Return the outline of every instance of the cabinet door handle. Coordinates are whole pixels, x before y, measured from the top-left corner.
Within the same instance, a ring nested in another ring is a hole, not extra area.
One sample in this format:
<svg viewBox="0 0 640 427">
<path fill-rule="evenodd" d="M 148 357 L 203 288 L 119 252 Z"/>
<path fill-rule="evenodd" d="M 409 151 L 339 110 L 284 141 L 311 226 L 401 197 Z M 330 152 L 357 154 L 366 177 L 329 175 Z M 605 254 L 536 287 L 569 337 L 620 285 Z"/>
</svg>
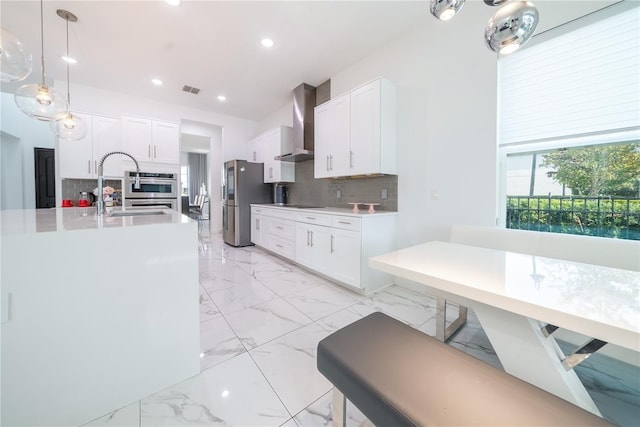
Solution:
<svg viewBox="0 0 640 427">
<path fill-rule="evenodd" d="M 334 235 L 331 235 L 331 239 L 330 244 L 331 242 L 330 252 L 333 253 L 334 253 Z"/>
<path fill-rule="evenodd" d="M 326 158 L 326 170 L 328 171 L 330 170 L 330 166 L 329 161 L 330 163 L 329 155 L 327 155 Z"/>
<path fill-rule="evenodd" d="M 95 160 L 94 163 L 94 173 L 96 174 L 98 173 L 97 164 L 97 160 Z"/>
<path fill-rule="evenodd" d="M 88 160 L 88 174 L 91 174 L 91 169 L 90 160 Z"/>
<path fill-rule="evenodd" d="M 256 230 L 260 230 L 260 220 L 258 219 L 256 219 Z"/>
<path fill-rule="evenodd" d="M 353 151 L 350 151 L 350 168 L 353 168 L 354 166 L 354 165 L 353 158 L 354 160 L 354 155 Z"/>
<path fill-rule="evenodd" d="M 157 146 L 154 146 L 154 150 L 153 148 L 154 154 L 154 159 L 157 158 Z"/>
<path fill-rule="evenodd" d="M 151 155 L 151 144 L 149 144 L 148 147 L 148 158 L 152 159 L 150 158 L 152 157 Z"/>
<path fill-rule="evenodd" d="M 311 238 L 311 242 L 310 246 L 312 247 L 314 246 L 313 237 L 313 233 L 314 235 L 313 231 L 310 231 Z"/>
<path fill-rule="evenodd" d="M 332 155 L 328 156 L 330 157 L 330 170 L 333 170 L 334 169 L 333 162 L 333 157 Z"/>
<path fill-rule="evenodd" d="M 307 230 L 307 246 L 310 246 L 310 230 Z"/>
</svg>

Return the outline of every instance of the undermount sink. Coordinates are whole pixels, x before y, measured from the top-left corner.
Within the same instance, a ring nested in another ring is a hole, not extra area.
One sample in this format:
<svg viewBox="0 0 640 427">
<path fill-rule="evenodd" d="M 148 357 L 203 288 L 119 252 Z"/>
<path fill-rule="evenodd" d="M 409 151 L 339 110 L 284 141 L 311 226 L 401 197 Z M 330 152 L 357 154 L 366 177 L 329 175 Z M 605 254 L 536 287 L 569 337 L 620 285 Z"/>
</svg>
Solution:
<svg viewBox="0 0 640 427">
<path fill-rule="evenodd" d="M 114 211 L 108 214 L 108 216 L 115 217 L 136 216 L 159 215 L 166 215 L 167 213 L 163 210 L 124 210 L 120 211 Z"/>
</svg>

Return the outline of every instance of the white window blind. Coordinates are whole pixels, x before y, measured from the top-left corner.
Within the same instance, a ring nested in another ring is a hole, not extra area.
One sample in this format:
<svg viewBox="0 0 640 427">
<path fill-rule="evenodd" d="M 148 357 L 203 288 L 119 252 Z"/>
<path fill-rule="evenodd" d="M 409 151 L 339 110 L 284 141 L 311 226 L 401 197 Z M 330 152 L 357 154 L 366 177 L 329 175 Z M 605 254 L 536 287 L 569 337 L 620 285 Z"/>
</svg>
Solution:
<svg viewBox="0 0 640 427">
<path fill-rule="evenodd" d="M 543 34 L 543 42 L 534 43 L 510 56 L 499 58 L 499 99 L 498 142 L 504 148 L 518 146 L 543 147 L 551 141 L 557 146 L 559 140 L 575 142 L 566 145 L 583 144 L 590 141 L 615 142 L 640 136 L 640 9 L 636 1 L 636 5 L 627 4 L 619 11 L 604 10 L 590 16 L 588 25 L 572 23 L 577 28 L 569 31 L 565 28 L 560 27 Z"/>
</svg>

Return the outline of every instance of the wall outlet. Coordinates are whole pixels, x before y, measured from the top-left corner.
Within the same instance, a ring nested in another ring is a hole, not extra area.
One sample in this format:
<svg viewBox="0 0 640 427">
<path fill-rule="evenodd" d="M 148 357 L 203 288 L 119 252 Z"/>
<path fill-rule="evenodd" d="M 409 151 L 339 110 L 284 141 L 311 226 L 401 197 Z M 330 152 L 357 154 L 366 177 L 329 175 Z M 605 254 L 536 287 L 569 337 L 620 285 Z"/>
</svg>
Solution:
<svg viewBox="0 0 640 427">
<path fill-rule="evenodd" d="M 381 192 L 381 198 L 382 200 L 386 200 L 388 197 L 388 190 L 386 189 L 382 189 Z"/>
<path fill-rule="evenodd" d="M 341 192 L 342 191 L 338 190 L 337 189 L 336 194 L 337 199 L 340 199 L 341 197 Z"/>
</svg>

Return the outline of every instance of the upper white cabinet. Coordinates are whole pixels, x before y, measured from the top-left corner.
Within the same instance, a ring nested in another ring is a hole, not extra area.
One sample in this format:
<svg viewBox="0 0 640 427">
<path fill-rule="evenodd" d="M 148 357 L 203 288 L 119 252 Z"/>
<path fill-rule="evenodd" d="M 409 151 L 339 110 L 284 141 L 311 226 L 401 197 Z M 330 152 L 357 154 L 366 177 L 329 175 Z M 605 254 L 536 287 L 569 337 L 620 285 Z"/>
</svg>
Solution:
<svg viewBox="0 0 640 427">
<path fill-rule="evenodd" d="M 295 163 L 291 162 L 285 162 L 273 159 L 277 156 L 293 152 L 292 127 L 280 126 L 258 136 L 249 142 L 249 162 L 264 163 L 264 183 L 295 182 Z"/>
<path fill-rule="evenodd" d="M 110 152 L 122 150 L 121 124 L 119 119 L 94 115 L 73 113 L 85 121 L 87 125 L 87 136 L 79 141 L 59 140 L 58 144 L 60 164 L 60 178 L 89 179 L 97 179 L 97 171 L 99 162 L 104 155 Z M 115 158 L 104 163 L 103 176 L 121 178 L 123 174 L 122 158 Z"/>
<path fill-rule="evenodd" d="M 396 174 L 396 92 L 394 84 L 384 78 L 378 78 L 343 95 L 317 107 L 315 111 L 315 147 L 314 174 L 316 178 L 374 174 Z"/>
<path fill-rule="evenodd" d="M 145 162 L 175 164 L 179 164 L 179 124 L 134 117 L 122 116 L 122 125 L 124 144 L 124 150 L 133 156 L 140 162 Z"/>
<path fill-rule="evenodd" d="M 350 152 L 349 148 L 350 142 L 350 95 L 346 94 L 321 105 L 314 110 L 314 119 L 315 123 L 314 132 L 315 139 L 314 154 L 314 174 L 315 178 L 346 176 L 350 175 Z"/>
</svg>

